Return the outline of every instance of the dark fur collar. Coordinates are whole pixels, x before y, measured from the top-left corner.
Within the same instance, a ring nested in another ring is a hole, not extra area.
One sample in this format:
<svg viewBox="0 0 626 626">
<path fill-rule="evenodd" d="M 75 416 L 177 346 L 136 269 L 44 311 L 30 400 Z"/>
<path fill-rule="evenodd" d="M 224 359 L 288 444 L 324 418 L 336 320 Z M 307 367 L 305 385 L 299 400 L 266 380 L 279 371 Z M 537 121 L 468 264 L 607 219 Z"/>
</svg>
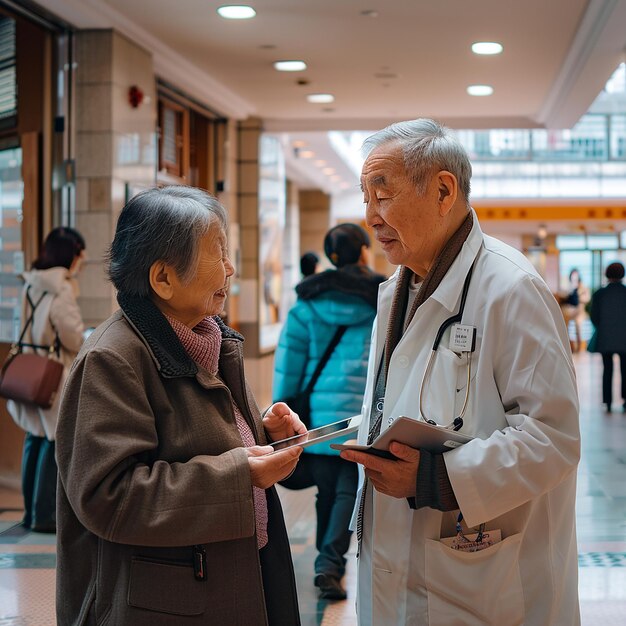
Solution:
<svg viewBox="0 0 626 626">
<path fill-rule="evenodd" d="M 327 270 L 321 273 L 310 276 L 301 281 L 296 287 L 296 292 L 299 298 L 303 300 L 314 299 L 324 292 L 337 291 L 359 297 L 369 304 L 372 308 L 377 309 L 378 286 L 387 278 L 374 272 L 366 266 L 358 264 L 351 264 L 335 270 Z"/>
<path fill-rule="evenodd" d="M 167 378 L 192 377 L 198 373 L 198 367 L 186 351 L 166 318 L 149 298 L 144 298 L 118 293 L 117 300 L 125 316 L 134 328 L 147 344 L 159 365 L 161 375 Z M 216 321 L 222 333 L 222 338 L 243 341 L 242 335 L 225 325 L 219 316 L 214 316 Z"/>
</svg>

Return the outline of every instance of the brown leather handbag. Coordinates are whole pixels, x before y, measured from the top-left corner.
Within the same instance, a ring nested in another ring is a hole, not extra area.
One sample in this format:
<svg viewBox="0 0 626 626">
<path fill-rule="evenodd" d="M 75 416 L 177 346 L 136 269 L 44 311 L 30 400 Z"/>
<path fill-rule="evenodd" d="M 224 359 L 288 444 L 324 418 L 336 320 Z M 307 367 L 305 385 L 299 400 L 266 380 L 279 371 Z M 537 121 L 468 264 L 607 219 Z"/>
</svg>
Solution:
<svg viewBox="0 0 626 626">
<path fill-rule="evenodd" d="M 37 304 L 33 305 L 28 292 L 29 288 L 26 293 L 28 301 L 32 307 L 32 312 L 23 329 L 18 342 L 13 345 L 0 372 L 0 396 L 22 403 L 31 404 L 46 409 L 51 407 L 59 388 L 64 368 L 62 363 L 49 357 L 55 354 L 60 355 L 60 342 L 57 332 L 54 343 L 50 346 L 43 346 L 23 342 L 27 330 L 33 321 L 36 308 L 41 303 L 47 292 L 43 293 Z M 35 352 L 23 353 L 25 347 L 33 349 Z M 45 356 L 36 351 L 45 351 Z"/>
</svg>

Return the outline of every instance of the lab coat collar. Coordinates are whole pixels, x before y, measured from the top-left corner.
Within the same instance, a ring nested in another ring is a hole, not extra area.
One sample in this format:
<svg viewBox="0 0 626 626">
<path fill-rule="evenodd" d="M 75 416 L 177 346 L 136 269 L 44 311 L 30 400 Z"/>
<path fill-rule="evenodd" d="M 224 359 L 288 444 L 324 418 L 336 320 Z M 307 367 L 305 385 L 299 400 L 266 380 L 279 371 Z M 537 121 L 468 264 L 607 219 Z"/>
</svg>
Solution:
<svg viewBox="0 0 626 626">
<path fill-rule="evenodd" d="M 484 236 L 477 219 L 476 213 L 471 209 L 474 219 L 472 229 L 461 250 L 438 287 L 433 293 L 431 297 L 451 312 L 455 311 L 466 277 L 484 242 Z"/>
</svg>

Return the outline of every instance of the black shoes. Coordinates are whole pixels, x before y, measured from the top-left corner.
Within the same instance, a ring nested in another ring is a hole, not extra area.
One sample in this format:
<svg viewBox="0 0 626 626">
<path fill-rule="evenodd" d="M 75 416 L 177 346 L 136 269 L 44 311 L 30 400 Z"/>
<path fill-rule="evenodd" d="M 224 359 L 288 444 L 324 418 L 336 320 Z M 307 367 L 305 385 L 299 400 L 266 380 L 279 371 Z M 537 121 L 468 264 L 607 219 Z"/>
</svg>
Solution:
<svg viewBox="0 0 626 626">
<path fill-rule="evenodd" d="M 314 579 L 314 585 L 320 589 L 320 599 L 335 600 L 344 600 L 347 598 L 347 594 L 341 585 L 339 579 L 333 576 L 325 574 L 317 574 Z"/>
</svg>

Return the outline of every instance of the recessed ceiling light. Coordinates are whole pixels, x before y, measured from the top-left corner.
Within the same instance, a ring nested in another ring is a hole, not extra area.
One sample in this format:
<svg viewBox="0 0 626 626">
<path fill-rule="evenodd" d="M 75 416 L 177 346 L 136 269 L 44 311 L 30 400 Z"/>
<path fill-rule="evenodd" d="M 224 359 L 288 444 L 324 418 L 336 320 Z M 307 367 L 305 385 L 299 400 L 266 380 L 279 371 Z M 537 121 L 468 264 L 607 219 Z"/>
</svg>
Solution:
<svg viewBox="0 0 626 626">
<path fill-rule="evenodd" d="M 331 94 L 323 93 L 318 93 L 312 94 L 307 95 L 307 99 L 309 103 L 325 104 L 334 102 L 335 97 Z"/>
<path fill-rule="evenodd" d="M 324 174 L 331 175 L 335 174 L 335 169 L 330 167 L 327 167 L 322 170 L 322 171 Z"/>
<path fill-rule="evenodd" d="M 486 85 L 471 85 L 467 87 L 467 94 L 474 96 L 488 96 L 492 94 L 494 90 L 492 86 Z"/>
<path fill-rule="evenodd" d="M 293 142 L 293 146 L 297 148 L 301 148 L 305 146 L 306 146 L 306 142 L 302 140 L 296 140 L 294 141 Z"/>
<path fill-rule="evenodd" d="M 274 62 L 274 68 L 279 71 L 294 72 L 307 70 L 307 66 L 305 62 L 301 60 L 280 60 Z"/>
<path fill-rule="evenodd" d="M 326 165 L 326 161 L 321 159 L 319 160 L 314 161 L 314 165 L 319 166 L 317 167 L 322 167 Z"/>
<path fill-rule="evenodd" d="M 256 16 L 256 11 L 251 6 L 243 5 L 224 5 L 217 8 L 217 13 L 222 17 L 228 19 L 249 19 Z"/>
<path fill-rule="evenodd" d="M 314 152 L 310 150 L 303 150 L 299 151 L 299 157 L 307 159 L 312 158 L 316 155 L 315 154 Z"/>
<path fill-rule="evenodd" d="M 500 54 L 503 50 L 503 46 L 496 42 L 474 42 L 471 47 L 472 51 L 476 54 L 483 55 L 493 55 Z"/>
</svg>

